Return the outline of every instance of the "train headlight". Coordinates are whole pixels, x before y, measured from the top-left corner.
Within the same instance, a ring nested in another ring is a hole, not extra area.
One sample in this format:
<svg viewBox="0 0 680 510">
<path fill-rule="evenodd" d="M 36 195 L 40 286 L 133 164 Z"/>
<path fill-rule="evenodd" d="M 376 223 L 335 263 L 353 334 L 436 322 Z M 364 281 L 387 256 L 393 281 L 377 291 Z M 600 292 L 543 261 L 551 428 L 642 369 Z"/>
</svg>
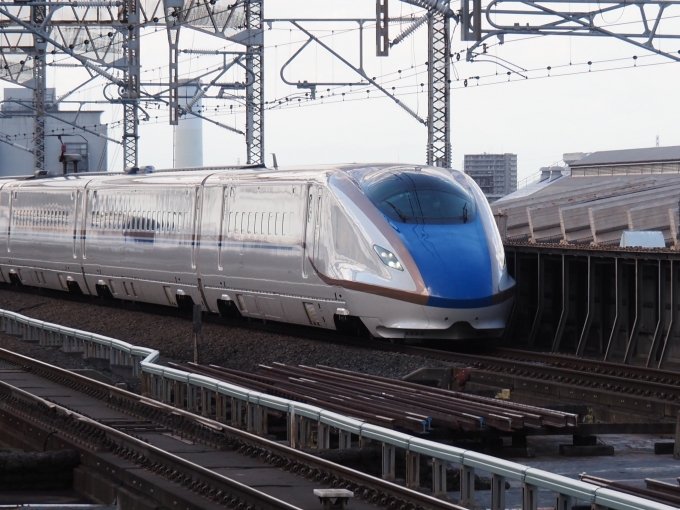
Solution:
<svg viewBox="0 0 680 510">
<path fill-rule="evenodd" d="M 403 271 L 403 267 L 396 257 L 392 252 L 381 247 L 377 245 L 374 245 L 374 249 L 384 264 L 396 270 Z"/>
</svg>

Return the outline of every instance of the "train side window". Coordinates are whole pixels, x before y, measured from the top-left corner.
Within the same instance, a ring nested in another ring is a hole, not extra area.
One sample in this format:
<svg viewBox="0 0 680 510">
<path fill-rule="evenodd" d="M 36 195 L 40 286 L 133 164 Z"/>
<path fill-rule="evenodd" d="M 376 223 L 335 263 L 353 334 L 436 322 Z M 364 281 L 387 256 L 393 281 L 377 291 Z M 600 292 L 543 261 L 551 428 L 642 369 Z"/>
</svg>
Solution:
<svg viewBox="0 0 680 510">
<path fill-rule="evenodd" d="M 270 212 L 269 214 L 268 223 L 268 235 L 274 235 L 274 229 L 275 231 L 274 224 L 274 213 Z"/>
<path fill-rule="evenodd" d="M 255 216 L 254 222 L 254 226 L 253 233 L 255 234 L 259 234 L 260 232 L 258 227 L 260 222 L 260 213 L 258 212 L 256 212 L 254 216 Z"/>
<path fill-rule="evenodd" d="M 247 233 L 250 234 L 254 233 L 254 214 L 250 212 L 248 214 L 248 229 Z"/>
<path fill-rule="evenodd" d="M 241 214 L 240 212 L 236 212 L 235 215 L 234 225 L 234 229 L 233 229 L 236 234 L 240 233 L 240 218 Z"/>
<path fill-rule="evenodd" d="M 275 235 L 279 235 L 281 229 L 280 222 L 280 218 L 281 214 L 280 213 L 276 213 L 275 222 L 275 228 L 274 233 Z"/>
<path fill-rule="evenodd" d="M 287 225 L 286 225 L 288 218 L 288 213 L 286 213 L 284 212 L 282 216 L 281 235 L 283 236 L 287 235 Z"/>
<path fill-rule="evenodd" d="M 260 223 L 261 221 L 260 228 L 260 233 L 264 235 L 265 234 L 266 234 L 265 230 L 266 230 L 265 226 L 266 224 L 266 220 L 265 219 L 267 215 L 267 213 L 263 212 L 262 214 L 261 212 Z"/>
<path fill-rule="evenodd" d="M 232 226 L 233 216 L 233 212 L 229 212 L 229 214 L 227 226 L 227 232 L 230 233 L 232 232 Z"/>
<path fill-rule="evenodd" d="M 311 223 L 313 215 L 313 194 L 310 193 L 309 197 L 308 206 L 308 215 L 307 219 L 308 223 Z"/>
<path fill-rule="evenodd" d="M 246 232 L 247 225 L 246 214 L 244 211 L 241 215 L 240 230 L 239 229 L 240 234 L 245 234 Z"/>
</svg>

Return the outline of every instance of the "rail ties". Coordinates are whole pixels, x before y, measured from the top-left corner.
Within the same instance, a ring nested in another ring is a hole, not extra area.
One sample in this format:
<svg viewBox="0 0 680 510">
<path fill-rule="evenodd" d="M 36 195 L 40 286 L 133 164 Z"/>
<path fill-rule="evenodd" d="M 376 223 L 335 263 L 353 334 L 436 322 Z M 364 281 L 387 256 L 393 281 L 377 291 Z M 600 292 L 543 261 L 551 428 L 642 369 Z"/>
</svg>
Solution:
<svg viewBox="0 0 680 510">
<path fill-rule="evenodd" d="M 267 393 L 318 405 L 372 423 L 422 434 L 437 429 L 476 431 L 486 428 L 509 432 L 546 427 L 564 428 L 577 426 L 577 415 L 509 402 L 499 399 L 472 395 L 440 388 L 427 387 L 418 384 L 322 366 L 311 367 L 303 366 L 294 367 L 276 363 L 271 366 L 260 365 L 258 373 L 252 374 L 213 365 L 206 366 L 189 363 L 185 365 L 171 364 L 177 368 L 212 377 Z"/>
</svg>

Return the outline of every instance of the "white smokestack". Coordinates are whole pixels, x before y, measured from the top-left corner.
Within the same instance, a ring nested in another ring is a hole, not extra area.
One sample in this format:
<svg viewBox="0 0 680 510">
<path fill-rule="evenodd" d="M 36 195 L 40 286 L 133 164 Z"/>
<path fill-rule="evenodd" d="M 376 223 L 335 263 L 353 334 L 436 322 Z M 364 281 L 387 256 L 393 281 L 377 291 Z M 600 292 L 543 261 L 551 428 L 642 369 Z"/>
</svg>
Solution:
<svg viewBox="0 0 680 510">
<path fill-rule="evenodd" d="M 202 120 L 190 114 L 186 114 L 179 117 L 178 124 L 174 129 L 174 168 L 199 167 L 203 166 L 202 147 L 203 138 L 202 135 Z M 179 100 L 180 107 L 185 107 L 192 99 L 198 90 L 199 85 L 193 84 L 187 84 L 178 86 Z M 202 110 L 202 101 L 200 100 L 192 105 L 191 111 L 198 112 Z"/>
</svg>

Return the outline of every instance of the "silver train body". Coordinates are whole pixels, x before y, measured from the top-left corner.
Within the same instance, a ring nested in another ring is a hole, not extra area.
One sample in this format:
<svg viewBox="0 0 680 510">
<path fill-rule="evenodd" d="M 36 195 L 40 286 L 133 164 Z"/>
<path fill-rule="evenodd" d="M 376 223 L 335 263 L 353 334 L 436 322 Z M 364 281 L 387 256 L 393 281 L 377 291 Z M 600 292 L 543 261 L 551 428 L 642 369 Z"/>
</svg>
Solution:
<svg viewBox="0 0 680 510">
<path fill-rule="evenodd" d="M 0 275 L 5 282 L 171 306 L 201 304 L 204 311 L 332 329 L 360 323 L 375 337 L 455 339 L 502 334 L 512 307 L 514 281 L 508 276 L 502 244 L 487 202 L 473 181 L 463 174 L 435 168 L 396 165 L 344 166 L 276 170 L 256 169 L 172 171 L 147 174 L 73 175 L 45 178 L 0 180 Z"/>
</svg>

